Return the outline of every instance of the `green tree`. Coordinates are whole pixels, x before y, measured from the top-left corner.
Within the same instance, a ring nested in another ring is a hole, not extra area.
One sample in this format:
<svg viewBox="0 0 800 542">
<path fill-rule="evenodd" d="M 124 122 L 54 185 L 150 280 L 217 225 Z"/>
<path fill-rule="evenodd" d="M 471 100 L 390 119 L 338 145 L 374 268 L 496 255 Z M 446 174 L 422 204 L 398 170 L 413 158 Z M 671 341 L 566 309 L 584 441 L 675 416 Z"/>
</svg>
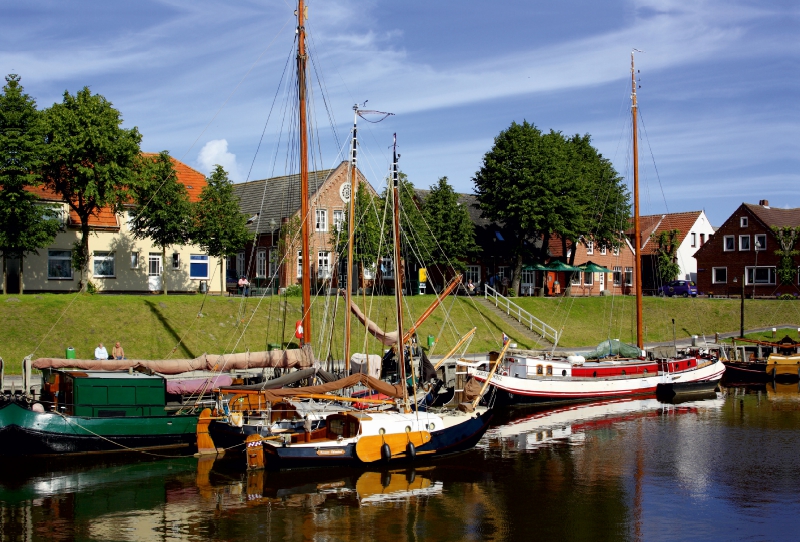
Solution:
<svg viewBox="0 0 800 542">
<path fill-rule="evenodd" d="M 448 181 L 447 177 L 441 177 L 436 185 L 432 186 L 422 205 L 423 215 L 428 225 L 436 228 L 435 245 L 430 263 L 462 272 L 466 269 L 465 261 L 468 256 L 477 252 L 478 248 L 475 242 L 475 229 L 467 208 L 459 203 L 458 195 Z"/>
<path fill-rule="evenodd" d="M 63 197 L 69 206 L 77 215 L 81 223 L 81 239 L 76 245 L 73 261 L 83 280 L 89 261 L 89 219 L 107 205 L 117 212 L 128 199 L 129 189 L 137 184 L 137 177 L 133 167 L 140 152 L 141 136 L 136 127 L 127 130 L 121 127 L 122 119 L 119 111 L 101 95 L 92 95 L 87 86 L 73 96 L 66 91 L 61 102 L 44 111 L 45 137 L 42 176 L 45 185 Z"/>
<path fill-rule="evenodd" d="M 656 271 L 661 282 L 668 282 L 674 280 L 680 272 L 680 267 L 677 261 L 677 253 L 678 245 L 676 241 L 680 233 L 677 229 L 666 231 L 662 231 L 658 235 L 654 234 L 651 236 L 657 245 L 656 252 Z"/>
<path fill-rule="evenodd" d="M 380 255 L 381 241 L 381 223 L 379 217 L 379 201 L 362 181 L 357 187 L 355 203 L 354 245 L 353 256 L 354 263 L 358 265 L 360 278 L 364 276 L 364 269 L 374 267 Z M 331 244 L 336 247 L 337 255 L 342 261 L 347 259 L 347 250 L 349 215 L 349 209 L 345 214 L 345 218 L 339 226 L 332 229 L 331 238 Z M 384 242 L 383 250 L 385 254 L 386 246 Z"/>
<path fill-rule="evenodd" d="M 795 283 L 795 277 L 797 273 L 797 267 L 794 262 L 794 257 L 800 254 L 800 252 L 794 248 L 800 228 L 792 227 L 788 226 L 780 227 L 773 226 L 772 229 L 778 240 L 781 248 L 774 253 L 780 258 L 776 271 L 779 280 L 785 285 L 790 285 Z"/>
<path fill-rule="evenodd" d="M 193 239 L 199 245 L 210 255 L 220 259 L 220 273 L 221 291 L 225 291 L 225 278 L 222 267 L 225 257 L 234 255 L 248 242 L 250 235 L 246 226 L 247 219 L 240 211 L 238 199 L 233 190 L 233 185 L 224 169 L 220 165 L 216 165 L 200 195 L 199 201 L 194 206 L 194 228 Z"/>
<path fill-rule="evenodd" d="M 433 250 L 435 246 L 431 230 L 432 225 L 427 223 L 420 208 L 417 203 L 416 195 L 413 184 L 409 181 L 406 174 L 398 171 L 400 208 L 401 246 L 401 253 L 407 266 L 411 261 L 415 261 L 420 265 L 424 266 L 432 261 Z M 392 224 L 392 208 L 389 204 L 386 212 L 384 226 L 385 238 L 391 240 Z M 391 195 L 391 180 L 381 196 L 381 202 L 383 206 L 388 205 Z M 391 254 L 393 241 L 381 243 L 381 251 L 386 255 Z M 411 276 L 407 269 L 403 276 L 407 280 Z"/>
<path fill-rule="evenodd" d="M 38 173 L 42 163 L 43 137 L 41 115 L 36 108 L 35 100 L 23 91 L 19 75 L 11 74 L 5 77 L 6 83 L 0 94 L 0 255 L 3 259 L 3 293 L 6 294 L 6 260 L 11 258 L 20 260 L 20 292 L 23 293 L 22 276 L 24 256 L 31 253 L 38 254 L 38 250 L 52 243 L 62 224 L 57 210 L 38 203 L 38 197 L 27 188 L 41 184 Z"/>
<path fill-rule="evenodd" d="M 545 134 L 525 120 L 521 125 L 514 122 L 496 137 L 493 147 L 484 157 L 482 166 L 473 179 L 479 204 L 484 217 L 503 224 L 515 263 L 512 290 L 518 293 L 523 259 L 531 254 L 541 260 L 548 256 L 550 235 L 560 235 L 565 253 L 582 238 L 591 238 L 599 247 L 619 244 L 619 231 L 625 229 L 625 222 L 630 213 L 629 195 L 610 163 L 592 147 L 589 135 L 566 138 L 559 132 L 551 131 Z M 570 263 L 574 262 L 575 250 L 571 250 Z M 541 240 L 541 248 L 533 248 L 537 240 Z"/>
<path fill-rule="evenodd" d="M 172 159 L 167 151 L 163 151 L 154 158 L 146 157 L 140 160 L 140 181 L 132 190 L 134 203 L 137 207 L 131 226 L 134 237 L 138 239 L 150 239 L 154 245 L 162 249 L 162 290 L 166 296 L 168 292 L 166 276 L 166 247 L 176 245 L 184 245 L 189 241 L 193 232 L 192 223 L 192 208 L 186 187 L 178 180 Z"/>
</svg>

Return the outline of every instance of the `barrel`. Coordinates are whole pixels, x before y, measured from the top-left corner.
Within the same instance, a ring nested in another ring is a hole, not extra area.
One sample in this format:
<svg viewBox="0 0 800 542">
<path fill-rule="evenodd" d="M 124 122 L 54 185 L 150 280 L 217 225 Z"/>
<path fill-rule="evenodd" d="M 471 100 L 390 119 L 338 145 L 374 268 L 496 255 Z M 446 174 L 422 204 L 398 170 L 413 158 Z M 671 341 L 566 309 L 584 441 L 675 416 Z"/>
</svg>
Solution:
<svg viewBox="0 0 800 542">
<path fill-rule="evenodd" d="M 65 355 L 66 359 L 76 359 L 76 355 L 75 351 L 73 347 L 67 347 Z"/>
</svg>

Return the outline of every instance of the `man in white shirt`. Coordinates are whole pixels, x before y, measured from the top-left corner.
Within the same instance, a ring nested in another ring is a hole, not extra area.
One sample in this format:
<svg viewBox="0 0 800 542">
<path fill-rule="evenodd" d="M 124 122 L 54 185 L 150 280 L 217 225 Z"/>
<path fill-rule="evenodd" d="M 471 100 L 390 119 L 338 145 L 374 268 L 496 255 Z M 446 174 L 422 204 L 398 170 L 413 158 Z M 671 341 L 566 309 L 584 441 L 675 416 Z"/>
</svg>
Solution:
<svg viewBox="0 0 800 542">
<path fill-rule="evenodd" d="M 100 360 L 108 360 L 109 358 L 108 353 L 106 349 L 102 343 L 99 343 L 98 347 L 95 350 L 95 359 Z"/>
</svg>

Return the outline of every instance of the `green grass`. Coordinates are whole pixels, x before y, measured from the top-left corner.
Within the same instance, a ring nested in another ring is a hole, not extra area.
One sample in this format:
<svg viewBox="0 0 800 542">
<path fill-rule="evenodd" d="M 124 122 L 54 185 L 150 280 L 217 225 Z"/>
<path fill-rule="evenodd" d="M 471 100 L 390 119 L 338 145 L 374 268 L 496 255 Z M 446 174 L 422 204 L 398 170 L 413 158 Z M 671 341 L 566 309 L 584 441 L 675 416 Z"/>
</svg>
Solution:
<svg viewBox="0 0 800 542">
<path fill-rule="evenodd" d="M 194 357 L 205 353 L 221 353 L 264 350 L 269 343 L 290 343 L 294 338 L 294 324 L 300 317 L 300 298 L 231 298 L 176 295 L 168 296 L 27 294 L 22 296 L 0 296 L 0 356 L 6 361 L 6 373 L 18 373 L 23 356 L 33 353 L 35 357 L 63 357 L 68 346 L 75 347 L 78 357 L 91 358 L 98 342 L 104 342 L 109 350 L 115 341 L 121 341 L 129 358 L 149 359 Z M 634 342 L 634 301 L 632 297 L 552 298 L 523 298 L 514 300 L 536 316 L 557 328 L 563 328 L 562 347 L 592 346 L 609 337 Z M 678 337 L 737 330 L 739 326 L 739 301 L 734 299 L 645 298 L 645 341 L 667 341 L 672 339 L 671 319 L 675 318 Z M 523 348 L 536 348 L 535 342 L 515 335 L 495 312 L 468 298 L 450 296 L 420 328 L 418 335 L 423 346 L 429 334 L 438 339 L 432 354 L 444 354 L 471 326 L 479 329 L 469 346 L 469 352 L 485 352 L 499 348 L 502 330 Z M 788 323 L 800 324 L 800 301 L 746 300 L 746 328 L 753 328 Z M 324 335 L 329 339 L 314 341 L 315 354 L 322 359 L 327 355 L 329 343 L 335 358 L 343 348 L 343 299 L 339 298 L 338 314 L 334 326 L 330 324 L 333 307 L 329 307 L 325 334 L 321 332 L 325 315 L 324 298 L 319 298 L 314 305 L 314 337 Z M 376 297 L 365 301 L 373 319 L 385 330 L 394 330 L 393 297 Z M 406 325 L 433 301 L 433 295 L 408 298 Z M 364 327 L 353 319 L 353 351 L 365 351 Z M 370 337 L 366 341 L 366 351 L 379 354 L 383 347 Z M 451 316 L 445 325 L 445 313 Z"/>
</svg>

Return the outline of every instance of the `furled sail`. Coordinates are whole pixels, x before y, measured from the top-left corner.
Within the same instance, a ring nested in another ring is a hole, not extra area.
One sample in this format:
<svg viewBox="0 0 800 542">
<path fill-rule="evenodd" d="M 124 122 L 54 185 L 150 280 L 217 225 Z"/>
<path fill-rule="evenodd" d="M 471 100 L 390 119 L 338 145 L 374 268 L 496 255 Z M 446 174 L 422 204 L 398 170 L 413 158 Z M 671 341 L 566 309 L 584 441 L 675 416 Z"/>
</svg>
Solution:
<svg viewBox="0 0 800 542">
<path fill-rule="evenodd" d="M 384 331 L 374 322 L 369 319 L 359 308 L 354 301 L 351 300 L 350 308 L 352 312 L 374 337 L 386 346 L 392 346 L 396 344 L 398 335 L 397 331 L 389 332 Z"/>
<path fill-rule="evenodd" d="M 205 354 L 193 359 L 135 360 L 81 360 L 75 359 L 41 358 L 35 360 L 32 365 L 37 369 L 47 369 L 73 368 L 85 370 L 126 370 L 130 368 L 145 368 L 161 374 L 179 374 L 197 370 L 217 371 L 240 370 L 260 368 L 308 368 L 314 366 L 314 356 L 310 344 L 298 349 L 263 351 L 221 355 Z"/>
</svg>

